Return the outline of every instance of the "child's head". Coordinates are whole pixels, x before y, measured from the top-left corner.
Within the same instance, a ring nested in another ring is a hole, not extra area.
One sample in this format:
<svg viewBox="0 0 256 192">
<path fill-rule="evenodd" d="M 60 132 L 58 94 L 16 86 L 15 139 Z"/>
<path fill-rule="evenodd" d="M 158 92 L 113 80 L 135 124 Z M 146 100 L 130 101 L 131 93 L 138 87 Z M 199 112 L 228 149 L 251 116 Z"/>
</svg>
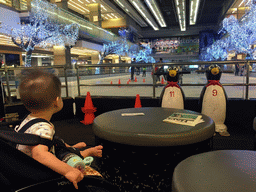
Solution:
<svg viewBox="0 0 256 192">
<path fill-rule="evenodd" d="M 62 103 L 61 96 L 61 83 L 58 77 L 50 73 L 37 69 L 27 69 L 22 72 L 21 81 L 19 87 L 20 96 L 22 101 L 25 106 L 30 112 L 39 111 L 43 111 L 51 108 L 54 107 L 56 102 L 58 103 L 59 99 Z M 57 106 L 57 107 L 61 108 L 63 107 L 61 106 Z"/>
</svg>

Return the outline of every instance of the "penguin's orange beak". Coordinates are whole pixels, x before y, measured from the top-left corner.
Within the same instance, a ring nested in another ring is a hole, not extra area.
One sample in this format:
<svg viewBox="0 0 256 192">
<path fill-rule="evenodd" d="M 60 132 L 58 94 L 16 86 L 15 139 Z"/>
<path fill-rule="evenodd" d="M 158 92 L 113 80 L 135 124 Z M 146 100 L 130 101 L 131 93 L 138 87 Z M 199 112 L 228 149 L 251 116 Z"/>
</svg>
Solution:
<svg viewBox="0 0 256 192">
<path fill-rule="evenodd" d="M 219 73 L 219 69 L 215 67 L 216 68 L 211 69 L 211 73 L 214 75 L 220 74 Z"/>
<path fill-rule="evenodd" d="M 177 75 L 177 71 L 175 70 L 170 70 L 169 72 L 169 76 L 174 77 Z"/>
</svg>

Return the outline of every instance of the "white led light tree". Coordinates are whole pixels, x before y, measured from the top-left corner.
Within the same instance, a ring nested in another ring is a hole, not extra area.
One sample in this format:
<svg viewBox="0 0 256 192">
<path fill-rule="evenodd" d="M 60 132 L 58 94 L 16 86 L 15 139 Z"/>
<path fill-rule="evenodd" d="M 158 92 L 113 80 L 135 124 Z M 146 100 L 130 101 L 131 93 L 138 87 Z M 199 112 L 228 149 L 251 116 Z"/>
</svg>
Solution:
<svg viewBox="0 0 256 192">
<path fill-rule="evenodd" d="M 224 37 L 217 41 L 207 48 L 207 51 L 202 54 L 203 60 L 225 60 L 227 57 L 230 50 L 236 53 L 242 53 L 250 55 L 251 58 L 256 59 L 256 52 L 255 54 L 256 49 L 252 46 L 256 43 L 256 4 L 250 4 L 249 10 L 240 21 L 233 16 L 228 17 L 223 20 L 223 26 L 222 30 L 226 33 Z"/>
<path fill-rule="evenodd" d="M 152 48 L 151 50 L 150 45 L 146 44 L 148 45 L 141 45 L 143 49 L 142 50 L 138 50 L 140 51 L 136 54 L 132 56 L 136 58 L 136 62 L 143 63 L 154 63 L 156 62 L 154 58 L 151 56 L 150 55 L 152 52 Z"/>
<path fill-rule="evenodd" d="M 142 49 L 140 50 L 139 46 L 135 44 L 133 44 L 129 45 L 128 42 L 129 31 L 126 29 L 121 29 L 118 31 L 121 38 L 121 39 L 114 42 L 112 42 L 108 44 L 104 44 L 103 47 L 101 54 L 101 58 L 100 63 L 102 63 L 105 57 L 110 54 L 116 54 L 120 56 L 129 56 L 136 59 L 137 62 L 150 63 L 155 63 L 155 61 L 153 57 L 149 56 L 152 52 L 152 50 L 149 45 L 144 46 L 143 44 L 141 47 Z"/>
<path fill-rule="evenodd" d="M 5 24 L 1 24 L 2 29 L 6 32 L 4 33 L 10 36 L 14 44 L 15 44 L 21 48 L 26 51 L 26 55 L 25 66 L 30 68 L 31 64 L 31 56 L 35 46 L 46 48 L 53 47 L 51 46 L 56 45 L 69 46 L 74 45 L 78 37 L 79 25 L 75 23 L 71 24 L 62 24 L 58 22 L 58 16 L 56 16 L 60 10 L 53 4 L 51 4 L 44 0 L 34 0 L 30 3 L 33 3 L 30 14 L 28 22 L 26 23 L 19 24 L 20 27 L 14 28 Z"/>
<path fill-rule="evenodd" d="M 101 53 L 101 59 L 99 63 L 102 63 L 105 57 L 110 54 L 115 54 L 119 55 L 119 58 L 122 55 L 126 55 L 129 51 L 129 46 L 127 40 L 129 33 L 129 31 L 125 29 L 120 29 L 118 32 L 121 38 L 119 40 L 112 42 L 108 44 L 104 44 Z"/>
</svg>

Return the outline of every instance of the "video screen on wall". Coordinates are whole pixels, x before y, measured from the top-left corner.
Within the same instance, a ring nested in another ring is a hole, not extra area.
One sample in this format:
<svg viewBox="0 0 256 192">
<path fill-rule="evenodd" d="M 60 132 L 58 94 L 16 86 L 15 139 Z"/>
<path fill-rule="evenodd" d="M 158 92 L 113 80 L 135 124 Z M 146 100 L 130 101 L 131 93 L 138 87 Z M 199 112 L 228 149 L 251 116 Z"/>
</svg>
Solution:
<svg viewBox="0 0 256 192">
<path fill-rule="evenodd" d="M 5 62 L 7 66 L 14 66 L 12 65 L 16 66 L 20 66 L 20 58 L 19 54 L 5 54 Z"/>
<path fill-rule="evenodd" d="M 167 54 L 178 55 L 183 53 L 198 54 L 199 52 L 199 36 L 187 36 L 183 37 L 174 37 L 170 38 L 150 39 L 141 39 L 141 44 L 149 44 L 152 49 L 152 52 L 156 54 Z"/>
</svg>

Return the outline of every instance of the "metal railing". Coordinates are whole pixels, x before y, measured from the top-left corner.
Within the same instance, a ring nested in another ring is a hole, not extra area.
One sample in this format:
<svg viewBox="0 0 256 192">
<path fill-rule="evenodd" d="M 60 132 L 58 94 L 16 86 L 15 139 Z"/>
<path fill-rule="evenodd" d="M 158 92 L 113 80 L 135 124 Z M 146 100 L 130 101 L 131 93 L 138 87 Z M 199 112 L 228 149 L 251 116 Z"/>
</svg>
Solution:
<svg viewBox="0 0 256 192">
<path fill-rule="evenodd" d="M 7 103 L 12 103 L 11 92 L 15 92 L 18 86 L 19 78 L 19 74 L 20 74 L 22 70 L 27 69 L 26 67 L 9 67 L 5 66 L 4 68 L 0 68 L 0 74 L 2 74 L 2 81 L 4 89 L 6 86 L 7 94 L 7 99 L 8 97 Z M 37 67 L 38 69 L 42 69 L 47 70 L 50 72 L 54 73 L 58 76 L 59 75 L 55 73 L 59 73 L 61 71 L 56 71 L 56 69 L 62 69 L 63 71 L 62 75 L 64 76 L 65 82 L 64 80 L 65 84 L 60 87 L 65 88 L 67 98 L 69 96 L 68 89 L 67 70 L 68 68 L 64 66 L 59 66 L 55 65 L 57 66 L 45 67 Z M 15 84 L 11 84 L 10 82 L 15 80 Z M 15 87 L 15 90 L 11 89 L 11 87 Z M 52 70 L 54 69 L 55 71 Z"/>
<path fill-rule="evenodd" d="M 247 65 L 246 66 L 246 82 L 244 83 L 224 83 L 221 85 L 226 86 L 244 86 L 246 87 L 245 94 L 245 99 L 249 100 L 249 86 L 256 86 L 256 83 L 249 83 L 249 72 L 250 74 L 249 67 L 250 63 L 256 62 L 253 60 L 242 60 L 238 61 L 223 61 L 203 62 L 192 62 L 172 63 L 159 63 L 147 64 L 143 63 L 129 64 L 116 64 L 113 66 L 113 64 L 104 64 L 98 65 L 100 64 L 94 65 L 76 65 L 76 68 L 78 72 L 81 68 L 86 68 L 91 67 L 89 68 L 111 67 L 129 67 L 133 66 L 137 67 L 141 67 L 145 66 L 146 67 L 150 67 L 154 70 L 156 66 L 171 66 L 173 65 L 178 66 L 197 65 L 201 66 L 203 65 L 207 65 L 216 64 L 221 66 L 224 65 L 243 64 Z M 155 75 L 153 75 L 152 78 L 152 84 L 122 84 L 122 86 L 152 86 L 153 96 L 153 98 L 156 98 L 156 86 L 161 86 L 156 83 Z M 82 86 L 121 86 L 117 84 L 81 84 L 79 78 L 79 73 L 77 72 L 77 80 L 78 96 L 81 96 L 81 90 L 80 90 Z M 205 86 L 205 84 L 185 84 L 181 83 L 181 86 Z"/>
<path fill-rule="evenodd" d="M 156 66 L 170 66 L 174 65 L 183 67 L 191 65 L 196 65 L 200 66 L 205 65 L 217 64 L 220 66 L 227 65 L 240 64 L 244 65 L 246 69 L 245 78 L 245 82 L 241 83 L 222 83 L 223 86 L 245 86 L 245 91 L 244 89 L 245 95 L 244 97 L 247 101 L 249 98 L 249 86 L 256 86 L 256 83 L 249 83 L 250 70 L 249 65 L 255 62 L 254 60 L 242 60 L 240 61 L 229 61 L 207 62 L 194 62 L 172 63 L 158 63 L 148 64 L 142 63 L 132 64 L 128 63 L 122 64 L 106 64 L 84 65 L 76 65 L 74 69 L 71 69 L 64 66 L 38 67 L 39 68 L 45 69 L 49 70 L 58 69 L 59 73 L 58 76 L 64 78 L 64 84 L 61 88 L 65 88 L 66 96 L 69 97 L 69 92 L 68 88 L 72 85 L 68 85 L 71 83 L 68 78 L 73 76 L 72 81 L 76 81 L 77 87 L 78 96 L 81 96 L 81 88 L 87 86 L 91 87 L 95 86 L 100 87 L 115 87 L 120 86 L 124 87 L 137 86 L 152 87 L 153 98 L 156 98 L 156 87 L 165 86 L 156 82 L 156 77 L 154 74 L 152 77 L 152 83 L 120 84 L 108 84 L 104 83 L 98 84 L 93 84 L 92 81 L 87 81 L 83 82 L 79 79 L 84 76 L 86 80 L 90 80 L 89 76 L 93 76 L 94 80 L 98 78 L 97 75 L 102 75 L 112 76 L 114 75 L 121 76 L 124 74 L 130 74 L 129 69 L 131 66 L 140 67 L 147 67 L 148 71 L 151 71 L 151 69 L 155 69 Z M 17 88 L 18 75 L 14 75 L 14 71 L 20 71 L 26 67 L 6 67 L 4 68 L 0 68 L 0 73 L 2 73 L 2 77 L 4 86 L 7 93 L 8 103 L 12 102 L 11 96 L 11 92 L 16 90 L 12 90 L 11 87 Z M 184 83 L 180 82 L 182 87 L 189 86 L 205 86 L 205 83 Z M 98 68 L 98 74 L 92 68 Z M 193 71 L 200 72 L 200 70 L 195 70 Z M 87 73 L 88 70 L 91 73 Z M 14 84 L 10 82 L 16 82 Z M 233 71 L 228 70 L 232 73 Z M 112 69 L 115 68 L 115 71 Z"/>
</svg>

